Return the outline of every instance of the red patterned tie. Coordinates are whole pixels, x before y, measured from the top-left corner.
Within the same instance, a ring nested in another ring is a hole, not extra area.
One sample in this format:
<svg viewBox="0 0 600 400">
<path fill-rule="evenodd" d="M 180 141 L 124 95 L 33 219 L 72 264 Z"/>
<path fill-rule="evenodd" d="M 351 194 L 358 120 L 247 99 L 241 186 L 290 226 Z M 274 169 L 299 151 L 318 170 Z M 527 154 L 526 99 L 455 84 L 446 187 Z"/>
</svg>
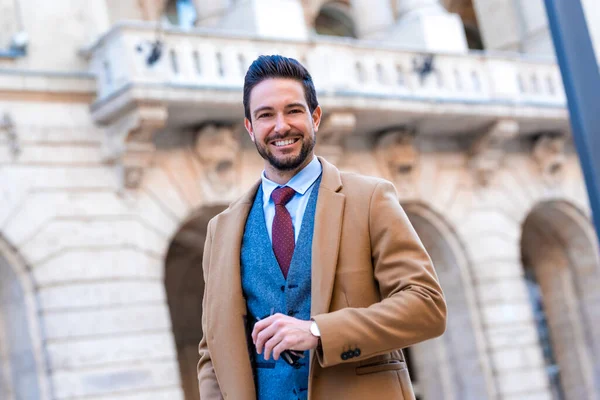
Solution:
<svg viewBox="0 0 600 400">
<path fill-rule="evenodd" d="M 291 199 L 296 192 L 291 188 L 286 186 L 275 189 L 272 193 L 271 196 L 275 204 L 275 214 L 272 226 L 272 245 L 274 253 L 283 274 L 286 279 L 295 247 L 295 240 L 294 229 L 291 217 L 285 206 Z"/>
</svg>

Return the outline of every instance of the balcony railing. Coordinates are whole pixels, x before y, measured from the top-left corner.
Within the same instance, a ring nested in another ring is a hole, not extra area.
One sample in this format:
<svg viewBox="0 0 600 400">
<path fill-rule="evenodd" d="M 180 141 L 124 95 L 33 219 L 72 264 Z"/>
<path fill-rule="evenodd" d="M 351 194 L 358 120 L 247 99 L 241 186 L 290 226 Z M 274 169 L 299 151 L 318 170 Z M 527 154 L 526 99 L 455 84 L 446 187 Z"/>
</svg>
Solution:
<svg viewBox="0 0 600 400">
<path fill-rule="evenodd" d="M 428 54 L 373 42 L 328 38 L 317 38 L 307 42 L 270 40 L 206 30 L 183 31 L 174 29 L 156 30 L 155 26 L 142 23 L 119 24 L 85 51 L 91 61 L 91 68 L 98 78 L 97 104 L 103 103 L 133 87 L 241 90 L 245 73 L 250 63 L 260 54 L 281 54 L 299 59 L 310 70 L 319 92 L 329 95 L 374 98 L 406 99 L 430 102 L 483 103 L 565 108 L 565 97 L 558 67 L 553 61 L 537 60 L 514 55 L 492 55 L 484 53 L 454 54 Z M 162 45 L 155 45 L 157 38 Z"/>
</svg>

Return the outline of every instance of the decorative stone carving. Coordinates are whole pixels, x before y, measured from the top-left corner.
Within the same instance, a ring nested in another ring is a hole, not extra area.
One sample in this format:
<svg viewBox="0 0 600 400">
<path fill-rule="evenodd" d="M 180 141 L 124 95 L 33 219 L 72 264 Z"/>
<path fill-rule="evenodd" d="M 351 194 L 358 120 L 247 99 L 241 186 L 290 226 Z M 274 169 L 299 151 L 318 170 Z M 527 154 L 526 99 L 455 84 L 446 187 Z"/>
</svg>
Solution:
<svg viewBox="0 0 600 400">
<path fill-rule="evenodd" d="M 506 141 L 512 138 L 518 133 L 519 127 L 517 122 L 513 120 L 499 120 L 492 125 L 490 129 L 476 138 L 469 151 L 469 165 L 475 176 L 477 183 L 483 186 L 487 186 L 491 182 L 494 172 L 500 168 L 505 154 L 504 145 Z"/>
<path fill-rule="evenodd" d="M 532 152 L 532 156 L 539 167 L 543 178 L 547 183 L 552 184 L 557 182 L 562 179 L 566 158 L 564 149 L 566 140 L 565 136 L 559 133 L 552 134 L 541 134 L 536 140 Z"/>
<path fill-rule="evenodd" d="M 14 158 L 18 157 L 21 152 L 21 148 L 18 140 L 18 136 L 15 128 L 14 123 L 11 117 L 8 113 L 5 113 L 0 121 L 0 131 L 5 131 L 7 136 L 10 150 L 13 157 Z"/>
<path fill-rule="evenodd" d="M 155 150 L 153 140 L 155 132 L 164 127 L 167 117 L 167 111 L 165 106 L 158 104 L 141 104 L 106 125 L 106 132 L 103 149 L 103 159 L 106 163 L 115 165 L 119 174 L 121 189 L 134 189 L 140 186 L 145 169 L 151 164 Z"/>
<path fill-rule="evenodd" d="M 419 159 L 419 154 L 414 144 L 416 132 L 413 128 L 400 128 L 387 131 L 381 134 L 378 139 L 375 148 L 375 154 L 385 176 L 389 178 L 395 185 L 400 194 L 407 194 L 413 186 L 413 182 Z"/>
<path fill-rule="evenodd" d="M 354 131 L 356 124 L 356 116 L 352 113 L 339 112 L 328 115 L 323 120 L 316 135 L 317 139 L 316 153 L 322 156 L 326 159 L 334 164 L 338 164 L 343 153 L 344 149 L 343 142 L 343 138 Z"/>
<path fill-rule="evenodd" d="M 204 168 L 206 181 L 209 185 L 204 188 L 210 193 L 222 196 L 232 191 L 236 186 L 238 174 L 239 158 L 239 153 L 241 145 L 239 132 L 235 129 L 229 126 L 220 126 L 212 124 L 200 129 L 197 133 L 194 150 L 197 155 L 199 160 Z"/>
</svg>

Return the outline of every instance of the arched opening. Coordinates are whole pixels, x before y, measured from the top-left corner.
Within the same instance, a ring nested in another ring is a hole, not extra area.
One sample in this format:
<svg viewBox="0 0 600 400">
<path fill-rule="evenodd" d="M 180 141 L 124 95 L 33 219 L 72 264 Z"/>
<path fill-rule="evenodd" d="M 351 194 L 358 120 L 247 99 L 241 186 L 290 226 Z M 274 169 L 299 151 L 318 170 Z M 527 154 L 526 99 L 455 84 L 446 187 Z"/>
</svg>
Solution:
<svg viewBox="0 0 600 400">
<path fill-rule="evenodd" d="M 535 207 L 524 221 L 521 242 L 522 262 L 538 332 L 538 338 L 543 351 L 548 379 L 555 400 L 564 399 L 596 398 L 599 394 L 600 370 L 600 267 L 597 243 L 591 223 L 583 214 L 569 204 L 562 202 L 546 202 Z"/>
<path fill-rule="evenodd" d="M 198 353 L 198 344 L 202 337 L 202 300 L 204 288 L 202 261 L 208 221 L 227 207 L 219 205 L 203 207 L 193 214 L 183 225 L 174 237 L 168 251 L 165 263 L 165 284 L 173 331 L 177 349 L 181 381 L 186 400 L 199 400 L 196 366 L 199 358 Z"/>
<path fill-rule="evenodd" d="M 5 400 L 30 399 L 35 400 L 45 398 L 41 386 L 42 370 L 40 361 L 42 350 L 33 345 L 36 327 L 32 325 L 30 318 L 32 314 L 27 302 L 26 292 L 11 260 L 15 259 L 14 255 L 7 254 L 8 247 L 0 241 L 0 399 Z"/>
<path fill-rule="evenodd" d="M 443 0 L 444 5 L 449 12 L 458 14 L 461 18 L 464 26 L 467 42 L 469 49 L 478 50 L 484 50 L 484 45 L 479 28 L 478 22 L 472 0 Z"/>
<path fill-rule="evenodd" d="M 347 2 L 343 1 L 330 1 L 322 6 L 314 22 L 315 32 L 320 35 L 324 35 L 356 38 L 357 37 L 355 25 L 352 16 L 351 8 Z"/>
<path fill-rule="evenodd" d="M 196 10 L 192 0 L 168 0 L 165 6 L 164 13 L 164 17 L 170 24 L 187 29 L 194 27 L 197 16 Z"/>
<path fill-rule="evenodd" d="M 411 375 L 415 385 L 415 390 L 420 400 L 441 400 L 446 399 L 477 400 L 489 398 L 488 384 L 491 384 L 487 362 L 483 355 L 482 331 L 477 312 L 465 255 L 454 233 L 441 217 L 429 209 L 419 204 L 408 204 L 403 206 L 410 220 L 431 257 L 446 298 L 449 316 L 445 334 L 439 338 L 415 345 L 409 349 L 409 363 L 413 365 Z"/>
</svg>

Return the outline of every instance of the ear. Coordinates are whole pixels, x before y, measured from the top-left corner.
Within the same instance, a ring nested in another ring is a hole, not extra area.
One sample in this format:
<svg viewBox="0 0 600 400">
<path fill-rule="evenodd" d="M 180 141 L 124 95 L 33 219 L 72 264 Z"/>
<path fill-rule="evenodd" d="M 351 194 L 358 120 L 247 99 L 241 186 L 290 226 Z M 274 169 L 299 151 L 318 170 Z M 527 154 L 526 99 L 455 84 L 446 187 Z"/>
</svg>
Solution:
<svg viewBox="0 0 600 400">
<path fill-rule="evenodd" d="M 320 106 L 317 106 L 313 112 L 312 114 L 313 126 L 315 132 L 317 132 L 321 121 L 322 114 L 322 110 Z"/>
<path fill-rule="evenodd" d="M 244 120 L 244 125 L 253 143 L 255 141 L 252 124 L 251 121 L 246 118 Z"/>
</svg>

